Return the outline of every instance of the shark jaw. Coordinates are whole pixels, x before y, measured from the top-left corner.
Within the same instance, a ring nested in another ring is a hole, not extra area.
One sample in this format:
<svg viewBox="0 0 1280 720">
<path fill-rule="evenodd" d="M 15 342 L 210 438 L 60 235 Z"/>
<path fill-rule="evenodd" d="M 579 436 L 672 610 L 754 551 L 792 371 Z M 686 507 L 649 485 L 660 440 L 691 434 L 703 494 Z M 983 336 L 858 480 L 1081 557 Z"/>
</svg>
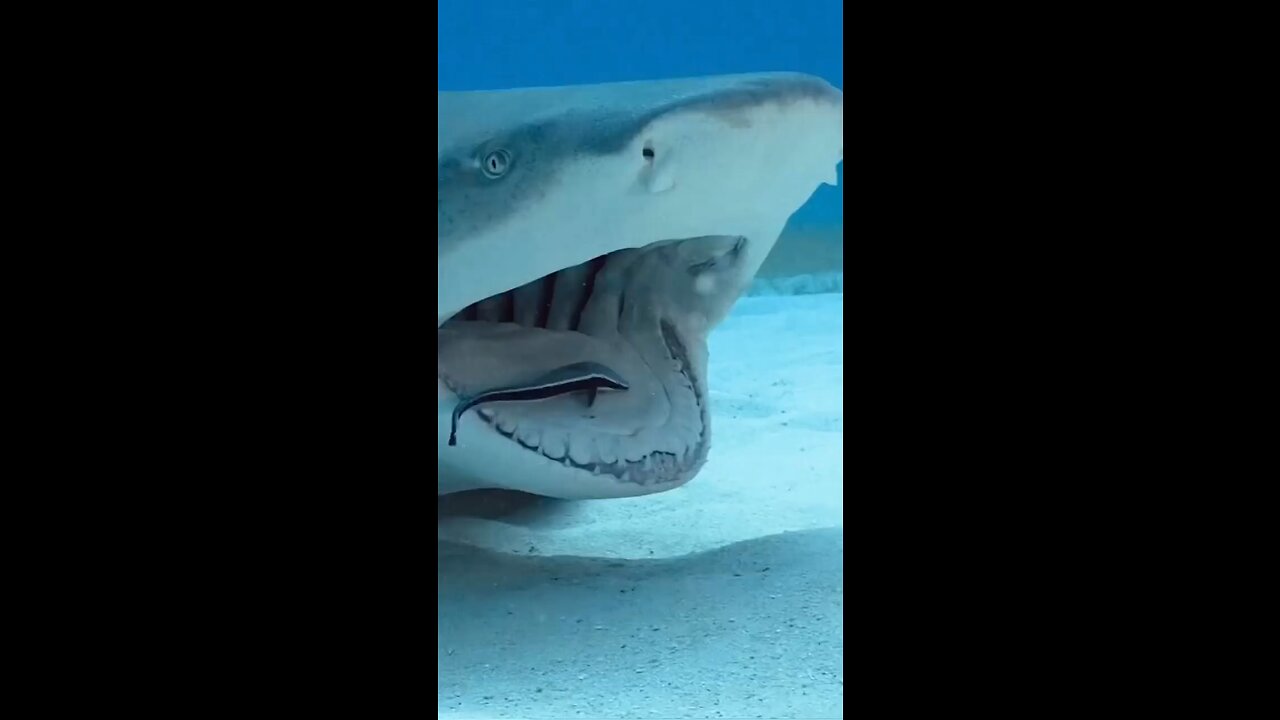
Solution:
<svg viewBox="0 0 1280 720">
<path fill-rule="evenodd" d="M 438 328 L 438 492 L 502 487 L 562 498 L 600 498 L 644 495 L 677 487 L 695 476 L 707 460 L 711 435 L 707 377 L 707 337 L 753 277 L 790 216 L 821 182 L 834 183 L 835 165 L 843 156 L 843 100 L 839 92 L 810 77 L 769 75 L 721 79 L 681 91 L 679 83 L 660 92 L 663 104 L 636 112 L 641 119 L 619 136 L 608 136 L 611 113 L 585 121 L 574 112 L 522 113 L 529 121 L 514 130 L 491 130 L 462 144 L 476 163 L 500 158 L 488 174 L 511 167 L 510 187 L 474 181 L 457 149 L 441 145 Z M 456 446 L 447 446 L 453 410 L 461 400 L 501 387 L 517 386 L 573 363 L 594 363 L 626 379 L 626 390 L 566 394 L 479 406 L 460 417 Z M 499 188 L 504 202 L 491 204 L 484 192 Z M 589 150 L 572 147 L 575 138 Z"/>
</svg>

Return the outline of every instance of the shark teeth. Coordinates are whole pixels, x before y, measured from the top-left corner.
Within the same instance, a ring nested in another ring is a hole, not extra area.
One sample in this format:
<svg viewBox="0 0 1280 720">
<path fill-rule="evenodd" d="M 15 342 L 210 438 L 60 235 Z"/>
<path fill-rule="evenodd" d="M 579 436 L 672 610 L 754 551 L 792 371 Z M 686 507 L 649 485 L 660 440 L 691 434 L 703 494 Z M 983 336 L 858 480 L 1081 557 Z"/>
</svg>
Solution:
<svg viewBox="0 0 1280 720">
<path fill-rule="evenodd" d="M 592 437 L 586 433 L 578 433 L 571 436 L 569 444 L 569 455 L 576 464 L 585 466 L 595 460 L 595 443 Z"/>
<path fill-rule="evenodd" d="M 540 445 L 542 433 L 536 428 L 526 426 L 518 428 L 517 437 L 520 444 L 530 449 L 538 449 Z"/>
<path fill-rule="evenodd" d="M 649 446 L 651 442 L 646 442 L 642 444 L 638 442 L 631 442 L 621 454 L 626 461 L 633 464 L 641 462 L 650 452 Z M 643 433 L 644 440 L 650 440 L 647 436 L 652 433 Z"/>
<path fill-rule="evenodd" d="M 618 460 L 617 439 L 609 437 L 597 438 L 596 447 L 598 456 L 601 462 L 608 464 L 615 464 Z"/>
<path fill-rule="evenodd" d="M 566 459 L 567 451 L 565 440 L 559 433 L 548 433 L 542 438 L 541 450 L 544 455 L 554 460 Z"/>
</svg>

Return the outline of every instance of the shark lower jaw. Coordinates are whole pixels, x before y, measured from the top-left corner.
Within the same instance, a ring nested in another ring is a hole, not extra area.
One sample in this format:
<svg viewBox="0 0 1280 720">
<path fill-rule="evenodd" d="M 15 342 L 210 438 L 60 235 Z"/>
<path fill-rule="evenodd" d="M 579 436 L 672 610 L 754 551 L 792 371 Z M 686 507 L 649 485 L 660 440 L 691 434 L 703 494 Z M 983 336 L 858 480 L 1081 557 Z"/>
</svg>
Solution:
<svg viewBox="0 0 1280 720">
<path fill-rule="evenodd" d="M 659 324 L 660 350 L 667 360 L 652 368 L 645 359 L 654 349 L 642 353 L 628 341 L 597 346 L 584 354 L 615 370 L 628 380 L 628 390 L 616 392 L 600 391 L 593 400 L 585 391 L 534 401 L 501 402 L 479 407 L 464 416 L 472 419 L 458 428 L 458 446 L 440 448 L 442 461 L 452 453 L 492 447 L 499 442 L 522 453 L 529 465 L 521 477 L 492 477 L 492 485 L 568 497 L 574 493 L 559 485 L 547 487 L 548 477 L 575 487 L 582 498 L 644 494 L 669 489 L 691 479 L 705 461 L 709 444 L 709 417 L 704 380 L 673 324 L 664 321 Z M 446 400 L 450 405 L 471 394 L 458 379 L 460 374 L 441 365 L 438 378 L 450 395 Z M 478 322 L 473 328 L 452 326 L 441 332 L 485 332 Z M 531 362 L 523 374 L 531 376 L 533 367 L 548 364 Z M 510 341 L 514 347 L 526 347 L 513 334 Z M 553 331 L 534 329 L 531 333 L 547 335 Z M 475 458 L 482 463 L 488 462 L 483 453 Z M 473 469 L 470 474 L 475 478 L 484 471 Z"/>
<path fill-rule="evenodd" d="M 706 460 L 710 437 L 707 380 L 707 334 L 745 284 L 745 238 L 715 236 L 657 243 L 645 248 L 619 251 L 475 303 L 438 328 L 438 377 L 443 388 L 441 423 L 459 399 L 528 382 L 556 368 L 586 361 L 605 367 L 627 382 L 626 390 L 574 391 L 533 400 L 493 402 L 465 412 L 457 426 L 457 445 L 439 447 L 440 465 L 465 465 L 473 487 L 508 487 L 559 496 L 606 497 L 647 494 L 673 488 L 693 478 Z M 504 455 L 486 478 L 486 452 Z"/>
</svg>

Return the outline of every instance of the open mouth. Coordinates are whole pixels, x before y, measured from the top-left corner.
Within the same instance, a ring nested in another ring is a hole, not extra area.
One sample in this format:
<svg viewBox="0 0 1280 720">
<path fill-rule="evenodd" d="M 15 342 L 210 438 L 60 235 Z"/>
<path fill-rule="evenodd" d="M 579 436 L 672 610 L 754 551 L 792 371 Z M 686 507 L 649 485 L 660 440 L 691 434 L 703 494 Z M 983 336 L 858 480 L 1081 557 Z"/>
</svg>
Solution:
<svg viewBox="0 0 1280 720">
<path fill-rule="evenodd" d="M 741 293 L 744 237 L 714 236 L 656 243 L 644 248 L 617 251 L 474 303 L 439 327 L 438 378 L 464 408 L 456 430 L 458 444 L 464 446 L 476 432 L 494 432 L 543 461 L 558 463 L 568 472 L 646 486 L 687 481 L 705 461 L 709 445 L 706 334 L 725 308 Z"/>
</svg>

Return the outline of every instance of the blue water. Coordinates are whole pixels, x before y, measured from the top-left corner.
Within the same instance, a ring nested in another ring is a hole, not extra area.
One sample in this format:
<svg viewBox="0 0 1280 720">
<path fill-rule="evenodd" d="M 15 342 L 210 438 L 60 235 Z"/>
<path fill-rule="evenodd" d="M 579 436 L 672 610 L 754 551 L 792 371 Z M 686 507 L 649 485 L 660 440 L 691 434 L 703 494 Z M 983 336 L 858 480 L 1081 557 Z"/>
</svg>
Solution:
<svg viewBox="0 0 1280 720">
<path fill-rule="evenodd" d="M 791 71 L 815 74 L 843 90 L 843 3 L 838 0 L 490 0 L 441 0 L 438 7 L 438 90 L 468 90 L 638 80 L 763 71 Z M 825 226 L 843 222 L 843 167 L 841 163 L 839 187 L 822 186 L 792 220 L 792 227 Z"/>
</svg>

